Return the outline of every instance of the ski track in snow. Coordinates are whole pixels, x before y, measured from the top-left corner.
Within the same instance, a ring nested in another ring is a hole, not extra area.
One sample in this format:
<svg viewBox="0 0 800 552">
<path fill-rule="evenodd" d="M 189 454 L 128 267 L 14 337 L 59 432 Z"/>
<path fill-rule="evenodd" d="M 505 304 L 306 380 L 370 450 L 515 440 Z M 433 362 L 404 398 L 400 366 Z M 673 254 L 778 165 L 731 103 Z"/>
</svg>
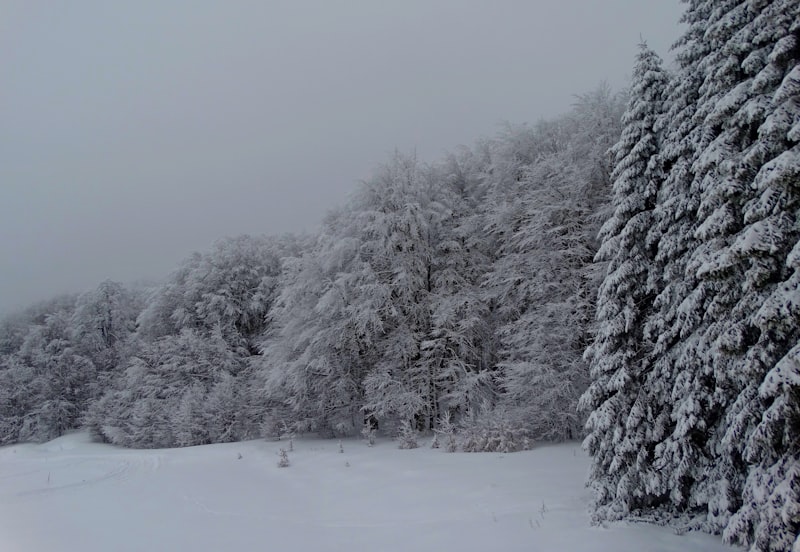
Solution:
<svg viewBox="0 0 800 552">
<path fill-rule="evenodd" d="M 71 491 L 79 491 L 87 487 L 103 483 L 124 483 L 140 472 L 150 472 L 158 470 L 161 463 L 161 456 L 154 454 L 126 456 L 83 456 L 73 455 L 61 457 L 54 461 L 49 459 L 39 460 L 37 468 L 19 472 L 4 473 L 0 475 L 0 481 L 17 480 L 24 482 L 31 481 L 34 487 L 14 492 L 15 497 L 31 497 Z"/>
</svg>

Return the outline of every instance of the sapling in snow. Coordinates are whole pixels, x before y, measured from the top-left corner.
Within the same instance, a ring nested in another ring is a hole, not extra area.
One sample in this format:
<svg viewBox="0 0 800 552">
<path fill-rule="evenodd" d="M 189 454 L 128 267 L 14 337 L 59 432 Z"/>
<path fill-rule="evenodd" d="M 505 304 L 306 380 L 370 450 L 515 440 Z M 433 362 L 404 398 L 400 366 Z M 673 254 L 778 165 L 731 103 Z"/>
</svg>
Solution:
<svg viewBox="0 0 800 552">
<path fill-rule="evenodd" d="M 444 443 L 444 447 L 447 452 L 456 452 L 457 446 L 455 432 L 455 427 L 451 420 L 450 412 L 446 411 L 444 415 L 439 420 L 438 427 L 435 431 L 434 439 L 437 441 L 437 447 L 432 448 L 438 448 L 439 444 L 438 440 L 440 436 Z"/>
<path fill-rule="evenodd" d="M 401 423 L 400 430 L 398 436 L 398 447 L 401 449 L 411 449 L 419 447 L 417 440 L 417 435 L 410 422 L 407 420 Z"/>
<path fill-rule="evenodd" d="M 287 451 L 281 447 L 278 454 L 279 456 L 278 467 L 282 468 L 289 467 L 290 463 Z"/>
<path fill-rule="evenodd" d="M 287 438 L 289 442 L 288 445 L 289 446 L 288 451 L 291 452 L 293 451 L 293 439 L 295 435 L 294 429 L 285 421 L 283 420 L 280 435 L 280 439 Z"/>
<path fill-rule="evenodd" d="M 361 432 L 362 437 L 366 440 L 369 447 L 371 447 L 375 445 L 376 432 L 375 428 L 370 424 L 364 426 Z"/>
</svg>

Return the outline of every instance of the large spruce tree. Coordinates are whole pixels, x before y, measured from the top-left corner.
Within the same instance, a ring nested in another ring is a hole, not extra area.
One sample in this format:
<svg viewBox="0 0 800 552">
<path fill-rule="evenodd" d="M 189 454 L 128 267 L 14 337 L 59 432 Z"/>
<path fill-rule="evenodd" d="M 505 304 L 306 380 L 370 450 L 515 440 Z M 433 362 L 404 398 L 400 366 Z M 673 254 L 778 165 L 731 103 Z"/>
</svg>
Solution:
<svg viewBox="0 0 800 552">
<path fill-rule="evenodd" d="M 694 526 L 725 534 L 726 540 L 753 546 L 753 550 L 786 550 L 797 543 L 800 520 L 798 447 L 798 305 L 797 252 L 798 232 L 798 129 L 799 4 L 788 1 L 709 0 L 689 2 L 684 19 L 690 26 L 678 45 L 680 66 L 667 101 L 661 157 L 667 171 L 656 200 L 652 229 L 627 251 L 656 244 L 647 285 L 641 288 L 637 309 L 650 309 L 641 339 L 609 350 L 607 336 L 616 330 L 608 313 L 631 292 L 618 286 L 618 276 L 611 270 L 601 290 L 599 318 L 606 326 L 589 352 L 598 368 L 619 361 L 616 379 L 597 369 L 592 389 L 601 389 L 612 381 L 622 389 L 612 401 L 600 402 L 594 397 L 588 445 L 594 459 L 599 517 L 612 517 L 632 506 L 662 515 L 686 515 Z M 640 388 L 629 384 L 644 362 L 650 366 Z M 660 414 L 640 428 L 638 423 L 647 411 Z M 603 439 L 596 430 L 603 427 L 613 435 Z M 618 187 L 625 175 L 616 174 Z M 653 301 L 644 294 L 656 291 Z"/>
<path fill-rule="evenodd" d="M 643 400 L 642 383 L 648 370 L 652 345 L 644 334 L 644 322 L 653 299 L 650 273 L 653 265 L 653 244 L 641 239 L 653 223 L 656 196 L 663 177 L 659 152 L 660 139 L 658 130 L 668 78 L 657 55 L 642 43 L 634 68 L 629 101 L 624 115 L 621 139 L 614 148 L 613 191 L 614 213 L 601 229 L 602 246 L 596 256 L 596 261 L 608 261 L 606 276 L 600 288 L 597 313 L 598 327 L 595 342 L 587 351 L 593 382 L 581 400 L 581 408 L 592 411 L 587 424 L 586 448 L 594 455 L 593 481 L 600 507 L 621 515 L 643 505 L 647 496 L 645 476 L 650 470 L 653 452 L 649 430 L 658 412 Z"/>
</svg>

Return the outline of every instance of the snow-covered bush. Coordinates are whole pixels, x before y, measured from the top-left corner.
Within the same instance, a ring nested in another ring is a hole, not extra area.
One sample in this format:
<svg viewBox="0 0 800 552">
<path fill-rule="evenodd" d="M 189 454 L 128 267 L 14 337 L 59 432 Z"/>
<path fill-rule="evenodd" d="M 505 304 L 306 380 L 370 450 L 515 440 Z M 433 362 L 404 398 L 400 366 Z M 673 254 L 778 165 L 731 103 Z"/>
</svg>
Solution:
<svg viewBox="0 0 800 552">
<path fill-rule="evenodd" d="M 485 407 L 479 415 L 464 420 L 460 425 L 460 436 L 462 451 L 467 452 L 514 452 L 529 449 L 532 443 L 531 437 L 527 426 L 503 409 L 489 410 Z"/>
<path fill-rule="evenodd" d="M 367 443 L 367 445 L 371 447 L 374 446 L 376 437 L 376 429 L 370 424 L 366 424 L 363 428 L 361 432 L 362 437 Z"/>
<path fill-rule="evenodd" d="M 278 453 L 279 457 L 279 462 L 278 460 L 277 466 L 281 468 L 289 467 L 290 463 L 286 449 L 281 448 Z"/>
<path fill-rule="evenodd" d="M 451 419 L 450 413 L 448 410 L 438 421 L 438 426 L 435 430 L 435 439 L 437 446 L 432 448 L 438 448 L 443 445 L 446 452 L 456 452 L 457 448 L 456 433 L 456 428 Z"/>
<path fill-rule="evenodd" d="M 418 448 L 417 433 L 408 420 L 401 422 L 398 438 L 398 447 L 401 449 L 409 449 Z"/>
</svg>

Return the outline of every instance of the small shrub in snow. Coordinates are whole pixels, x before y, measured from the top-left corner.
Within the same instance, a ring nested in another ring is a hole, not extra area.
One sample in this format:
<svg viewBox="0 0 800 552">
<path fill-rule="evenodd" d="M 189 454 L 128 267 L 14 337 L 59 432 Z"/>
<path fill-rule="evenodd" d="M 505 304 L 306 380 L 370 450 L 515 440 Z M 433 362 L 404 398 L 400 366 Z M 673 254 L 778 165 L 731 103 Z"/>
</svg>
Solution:
<svg viewBox="0 0 800 552">
<path fill-rule="evenodd" d="M 290 463 L 286 449 L 281 448 L 279 452 L 279 456 L 278 467 L 282 468 L 289 467 Z"/>
<path fill-rule="evenodd" d="M 401 423 L 401 424 L 398 436 L 398 447 L 401 449 L 411 449 L 419 447 L 417 440 L 417 434 L 408 420 Z"/>
<path fill-rule="evenodd" d="M 437 442 L 437 448 L 443 441 L 446 452 L 456 452 L 457 446 L 455 431 L 455 425 L 452 423 L 450 413 L 446 412 L 438 421 L 438 427 L 435 431 L 435 436 L 434 438 Z"/>
<path fill-rule="evenodd" d="M 529 449 L 532 445 L 528 429 L 520 423 L 518 423 L 511 417 L 507 417 L 502 409 L 492 411 L 484 409 L 479 415 L 466 420 L 462 423 L 461 432 L 462 449 L 466 452 L 514 452 Z"/>
<path fill-rule="evenodd" d="M 363 427 L 361 434 L 364 439 L 370 447 L 374 446 L 376 437 L 376 432 L 375 428 L 368 424 Z"/>
</svg>

